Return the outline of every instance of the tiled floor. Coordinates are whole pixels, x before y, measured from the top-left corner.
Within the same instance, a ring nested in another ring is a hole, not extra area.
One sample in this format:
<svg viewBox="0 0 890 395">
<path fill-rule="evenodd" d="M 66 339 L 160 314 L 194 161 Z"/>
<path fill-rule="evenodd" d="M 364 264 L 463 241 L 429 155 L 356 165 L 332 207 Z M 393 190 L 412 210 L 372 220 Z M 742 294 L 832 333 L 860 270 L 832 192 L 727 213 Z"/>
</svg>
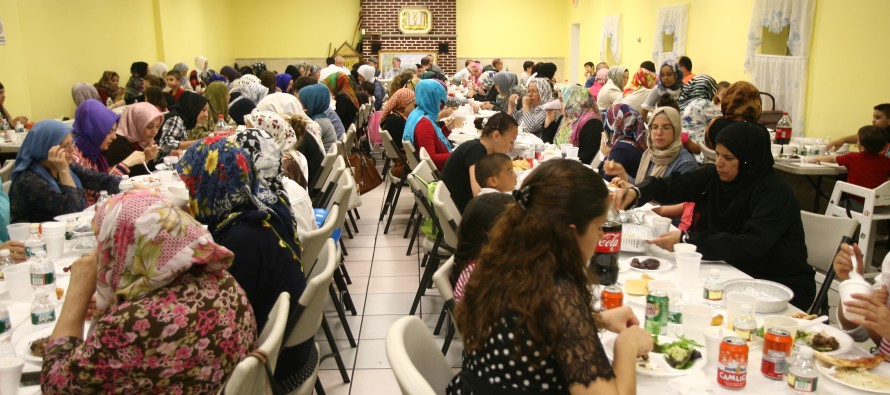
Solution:
<svg viewBox="0 0 890 395">
<path fill-rule="evenodd" d="M 318 377 L 328 395 L 389 394 L 399 394 L 400 390 L 386 358 L 385 345 L 386 334 L 392 323 L 408 314 L 415 295 L 422 272 L 419 265 L 420 259 L 416 247 L 413 254 L 405 255 L 410 239 L 402 238 L 414 200 L 406 186 L 399 201 L 389 234 L 383 234 L 385 221 L 378 223 L 379 214 L 389 185 L 385 183 L 362 196 L 363 205 L 358 208 L 361 218 L 357 220 L 359 231 L 351 240 L 343 234 L 347 249 L 346 266 L 352 280 L 349 290 L 356 305 L 358 316 L 348 315 L 347 320 L 358 346 L 352 349 L 333 307 L 330 303 L 326 311 L 327 319 L 331 326 L 351 380 L 344 384 L 333 358 L 324 359 Z M 427 290 L 418 311 L 432 332 L 444 302 L 433 287 Z M 457 338 L 450 347 L 447 358 L 454 368 L 460 367 L 461 343 Z M 322 354 L 326 354 L 331 350 L 322 332 L 315 337 L 322 350 Z M 441 345 L 444 340 L 444 330 L 436 339 Z"/>
</svg>

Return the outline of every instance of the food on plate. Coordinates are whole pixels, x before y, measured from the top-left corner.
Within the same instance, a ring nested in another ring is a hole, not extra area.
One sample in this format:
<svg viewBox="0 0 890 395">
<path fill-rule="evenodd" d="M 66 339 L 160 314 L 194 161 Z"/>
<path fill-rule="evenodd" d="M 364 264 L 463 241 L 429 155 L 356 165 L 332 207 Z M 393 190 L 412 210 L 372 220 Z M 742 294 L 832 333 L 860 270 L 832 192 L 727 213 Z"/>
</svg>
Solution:
<svg viewBox="0 0 890 395">
<path fill-rule="evenodd" d="M 63 288 L 59 287 L 55 288 L 57 299 L 60 300 L 63 298 L 65 291 Z"/>
<path fill-rule="evenodd" d="M 45 346 L 49 339 L 49 337 L 44 337 L 34 340 L 30 345 L 30 353 L 34 356 L 42 358 L 45 352 Z"/>
<path fill-rule="evenodd" d="M 878 375 L 870 372 L 864 368 L 837 368 L 833 374 L 835 378 L 849 384 L 859 387 L 885 391 L 890 390 L 890 377 Z"/>
<path fill-rule="evenodd" d="M 723 324 L 724 319 L 723 315 L 719 314 L 712 318 L 711 325 L 712 326 L 719 326 Z"/>
<path fill-rule="evenodd" d="M 531 166 L 527 159 L 516 159 L 518 160 L 513 160 L 512 166 L 515 171 L 521 171 L 530 169 Z"/>
<path fill-rule="evenodd" d="M 654 279 L 644 273 L 640 279 L 633 279 L 627 280 L 625 285 L 626 291 L 629 295 L 639 295 L 644 296 L 648 294 L 648 282 Z"/>
<path fill-rule="evenodd" d="M 882 355 L 870 357 L 850 358 L 842 358 L 826 354 L 819 351 L 814 351 L 814 355 L 817 359 L 835 366 L 845 368 L 861 368 L 870 369 L 878 366 L 885 361 L 886 358 Z"/>
<path fill-rule="evenodd" d="M 832 336 L 826 335 L 820 332 L 812 332 L 803 330 L 797 331 L 796 339 L 801 339 L 805 341 L 807 345 L 811 347 L 815 350 L 825 352 L 834 351 L 840 348 L 840 345 L 837 339 Z"/>
<path fill-rule="evenodd" d="M 790 315 L 791 318 L 806 320 L 812 320 L 818 317 L 818 315 L 816 314 L 807 314 L 803 312 L 799 312 Z"/>
<path fill-rule="evenodd" d="M 664 344 L 660 344 L 658 340 L 658 336 L 652 336 L 655 344 L 653 351 L 655 353 L 663 354 L 665 359 L 672 368 L 683 370 L 690 368 L 696 360 L 703 356 L 696 348 L 700 348 L 704 346 L 694 341 L 681 336 L 680 340 Z"/>
<path fill-rule="evenodd" d="M 631 266 L 635 268 L 641 269 L 652 270 L 656 270 L 660 267 L 661 263 L 658 259 L 652 258 L 648 258 L 641 261 L 637 258 L 633 258 L 631 262 Z"/>
</svg>

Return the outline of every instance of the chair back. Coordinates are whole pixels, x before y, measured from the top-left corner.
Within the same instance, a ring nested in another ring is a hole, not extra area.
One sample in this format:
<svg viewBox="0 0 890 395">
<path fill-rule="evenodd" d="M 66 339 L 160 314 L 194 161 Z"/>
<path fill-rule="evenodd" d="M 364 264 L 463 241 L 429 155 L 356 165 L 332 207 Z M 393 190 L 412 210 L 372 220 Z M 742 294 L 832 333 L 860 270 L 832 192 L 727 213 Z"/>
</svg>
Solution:
<svg viewBox="0 0 890 395">
<path fill-rule="evenodd" d="M 356 129 L 355 125 L 352 125 L 344 135 L 342 140 L 343 144 L 343 150 L 342 154 L 348 163 L 348 157 L 352 152 L 355 145 Z"/>
<path fill-rule="evenodd" d="M 290 307 L 290 293 L 282 292 L 274 305 L 264 328 L 257 340 L 258 349 L 266 356 L 270 369 L 274 371 L 283 340 Z M 258 358 L 250 355 L 239 362 L 225 384 L 224 392 L 228 394 L 246 394 L 257 393 L 257 388 L 266 388 L 268 381 L 265 367 Z"/>
<path fill-rule="evenodd" d="M 328 177 L 322 185 L 321 194 L 318 198 L 317 203 L 315 206 L 330 209 L 332 197 L 335 195 L 338 181 L 344 176 L 352 177 L 351 173 L 347 171 L 347 166 L 342 157 L 337 157 L 332 171 L 328 175 Z"/>
<path fill-rule="evenodd" d="M 337 151 L 337 145 L 332 145 L 328 153 L 326 153 L 322 161 L 316 181 L 315 185 L 312 186 L 313 189 L 322 189 L 324 183 L 327 179 L 334 165 L 335 160 L 339 155 L 339 151 Z"/>
<path fill-rule="evenodd" d="M 435 227 L 439 226 L 432 203 L 428 197 L 428 186 L 424 183 L 430 183 L 434 181 L 439 181 L 432 174 L 429 163 L 422 161 L 412 172 L 406 179 L 415 197 L 418 210 L 422 217 L 432 219 Z"/>
<path fill-rule="evenodd" d="M 333 239 L 328 238 L 325 242 L 318 257 L 318 263 L 311 272 L 307 274 L 307 285 L 298 301 L 299 305 L 296 310 L 297 318 L 296 324 L 284 343 L 284 347 L 291 347 L 299 344 L 315 336 L 321 325 L 325 304 L 328 299 L 328 290 L 339 263 L 337 257 L 336 246 Z"/>
<path fill-rule="evenodd" d="M 402 147 L 397 146 L 389 132 L 383 129 L 380 133 L 382 138 L 384 151 L 387 158 L 395 160 L 396 159 L 403 159 L 399 148 Z"/>
<path fill-rule="evenodd" d="M 433 275 L 432 279 L 439 293 L 445 301 L 445 305 L 449 312 L 453 311 L 455 304 L 453 291 L 453 287 L 451 283 L 451 278 L 454 268 L 454 256 L 452 256 L 443 264 L 439 268 Z"/>
<path fill-rule="evenodd" d="M 807 260 L 810 265 L 823 273 L 827 273 L 832 264 L 842 237 L 853 237 L 859 224 L 857 220 L 852 218 L 831 216 L 800 211 L 805 235 L 805 242 L 807 249 Z"/>
<path fill-rule="evenodd" d="M 397 320 L 388 331 L 385 345 L 387 357 L 402 392 L 406 395 L 444 395 L 447 386 L 454 375 L 453 371 L 435 341 L 430 331 L 422 320 L 415 316 L 408 316 Z"/>
<path fill-rule="evenodd" d="M 441 175 L 437 168 L 435 164 L 425 147 L 421 147 L 418 153 L 419 163 L 426 162 L 430 165 L 433 173 L 437 180 L 441 179 Z"/>
<path fill-rule="evenodd" d="M 0 170 L 0 180 L 4 181 L 11 181 L 11 175 L 14 169 L 15 165 L 15 160 L 11 159 L 6 161 Z"/>
<path fill-rule="evenodd" d="M 413 170 L 418 164 L 419 160 L 415 147 L 412 142 L 403 139 L 402 144 L 407 162 L 409 168 Z"/>
<path fill-rule="evenodd" d="M 336 205 L 329 210 L 324 223 L 317 229 L 306 232 L 299 238 L 303 247 L 303 251 L 301 257 L 305 274 L 307 275 L 312 272 L 323 247 L 327 240 L 332 240 L 331 237 L 334 231 L 338 226 L 336 221 L 340 214 L 340 208 Z"/>
<path fill-rule="evenodd" d="M 461 220 L 461 214 L 452 200 L 450 192 L 444 182 L 440 182 L 438 185 L 434 194 L 433 203 L 440 227 L 443 233 L 443 242 L 453 249 L 457 247 L 458 239 L 457 233 L 458 225 Z"/>
<path fill-rule="evenodd" d="M 711 164 L 716 163 L 716 152 L 705 145 L 701 143 L 700 147 L 704 158 L 704 164 Z"/>
</svg>

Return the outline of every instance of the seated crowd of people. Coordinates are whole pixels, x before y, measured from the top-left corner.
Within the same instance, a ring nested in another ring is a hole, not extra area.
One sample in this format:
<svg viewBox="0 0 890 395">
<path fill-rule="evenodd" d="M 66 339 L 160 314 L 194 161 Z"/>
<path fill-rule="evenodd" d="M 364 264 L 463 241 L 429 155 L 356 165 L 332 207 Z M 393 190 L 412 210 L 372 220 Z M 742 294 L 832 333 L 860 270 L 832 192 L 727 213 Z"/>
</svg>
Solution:
<svg viewBox="0 0 890 395">
<path fill-rule="evenodd" d="M 8 194 L 0 193 L 0 239 L 16 261 L 26 260 L 23 243 L 9 240 L 5 224 L 49 222 L 58 215 L 79 212 L 96 203 L 102 190 L 113 196 L 96 207 L 97 250 L 74 263 L 67 300 L 47 348 L 42 379 L 44 393 L 114 391 L 139 392 L 215 392 L 253 345 L 281 291 L 297 300 L 307 285 L 301 259 L 300 235 L 317 227 L 310 199 L 324 156 L 356 120 L 363 104 L 374 106 L 380 130 L 428 152 L 462 217 L 455 257 L 455 321 L 464 341 L 463 366 L 448 388 L 450 394 L 500 393 L 521 388 L 546 393 L 630 393 L 635 387 L 635 359 L 653 349 L 652 339 L 628 307 L 595 312 L 588 286 L 597 280 L 587 267 L 611 209 L 623 209 L 656 201 L 661 215 L 674 218 L 678 228 L 648 241 L 671 252 L 676 243 L 694 244 L 704 260 L 722 260 L 753 277 L 780 282 L 795 291 L 791 304 L 806 309 L 817 294 L 813 269 L 809 267 L 798 203 L 790 186 L 774 172 L 769 131 L 760 124 L 760 91 L 749 82 L 718 82 L 709 75 L 694 75 L 688 56 L 656 65 L 647 60 L 635 71 L 622 67 L 588 63 L 585 85 L 556 83 L 556 64 L 525 62 L 521 76 L 505 71 L 499 58 L 487 66 L 470 59 L 458 73 L 447 77 L 430 56 L 417 65 L 405 65 L 396 57 L 384 84 L 376 57 L 347 68 L 342 57 L 330 58 L 326 67 L 299 63 L 278 74 L 261 64 L 212 70 L 207 59 L 199 55 L 192 70 L 186 65 L 132 63 L 128 82 L 121 88 L 118 73 L 106 70 L 96 85 L 78 84 L 71 89 L 77 108 L 73 125 L 50 119 L 34 123 L 19 149 Z M 874 106 L 873 124 L 830 144 L 857 143 L 862 152 L 813 159 L 849 165 L 850 181 L 873 189 L 890 178 L 890 158 L 887 152 L 890 104 Z M 578 146 L 578 160 L 560 159 L 545 161 L 518 185 L 510 154 L 520 133 L 531 133 L 545 142 Z M 176 207 L 156 191 L 140 186 L 120 194 L 122 176 L 146 175 L 168 156 L 179 157 L 175 169 L 189 191 L 188 207 Z M 301 384 L 319 360 L 312 340 L 282 351 L 273 376 L 288 392 Z M 448 139 L 454 126 L 453 108 L 465 104 L 497 112 L 476 124 L 481 137 L 456 145 Z M 842 321 L 846 328 L 868 333 L 890 353 L 890 333 L 876 321 Z M 890 321 L 885 289 L 880 299 L 858 301 L 855 307 Z M 856 246 L 844 246 L 835 261 L 839 279 L 847 278 Z M 612 362 L 607 357 L 597 331 L 604 329 L 618 333 Z M 4 109 L 5 91 L 0 84 L 0 124 L 28 123 L 27 117 L 13 117 Z M 96 328 L 86 339 L 81 330 L 95 294 Z M 449 83 L 467 86 L 467 98 L 448 97 Z M 702 164 L 703 149 L 716 152 L 715 164 Z M 604 180 L 618 187 L 611 196 Z M 600 157 L 597 171 L 588 166 Z"/>
</svg>

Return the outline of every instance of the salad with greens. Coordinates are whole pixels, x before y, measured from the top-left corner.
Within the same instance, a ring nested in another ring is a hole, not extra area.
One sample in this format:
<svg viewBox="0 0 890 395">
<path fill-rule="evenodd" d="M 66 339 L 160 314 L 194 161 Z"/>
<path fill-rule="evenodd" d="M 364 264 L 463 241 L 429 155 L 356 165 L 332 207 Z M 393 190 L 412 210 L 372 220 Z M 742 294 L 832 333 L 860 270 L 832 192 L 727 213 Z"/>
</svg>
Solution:
<svg viewBox="0 0 890 395">
<path fill-rule="evenodd" d="M 693 366 L 694 362 L 703 356 L 698 349 L 704 346 L 690 339 L 680 336 L 679 340 L 668 343 L 660 343 L 657 335 L 653 335 L 654 346 L 653 353 L 663 354 L 664 358 L 673 369 L 686 370 Z"/>
</svg>

